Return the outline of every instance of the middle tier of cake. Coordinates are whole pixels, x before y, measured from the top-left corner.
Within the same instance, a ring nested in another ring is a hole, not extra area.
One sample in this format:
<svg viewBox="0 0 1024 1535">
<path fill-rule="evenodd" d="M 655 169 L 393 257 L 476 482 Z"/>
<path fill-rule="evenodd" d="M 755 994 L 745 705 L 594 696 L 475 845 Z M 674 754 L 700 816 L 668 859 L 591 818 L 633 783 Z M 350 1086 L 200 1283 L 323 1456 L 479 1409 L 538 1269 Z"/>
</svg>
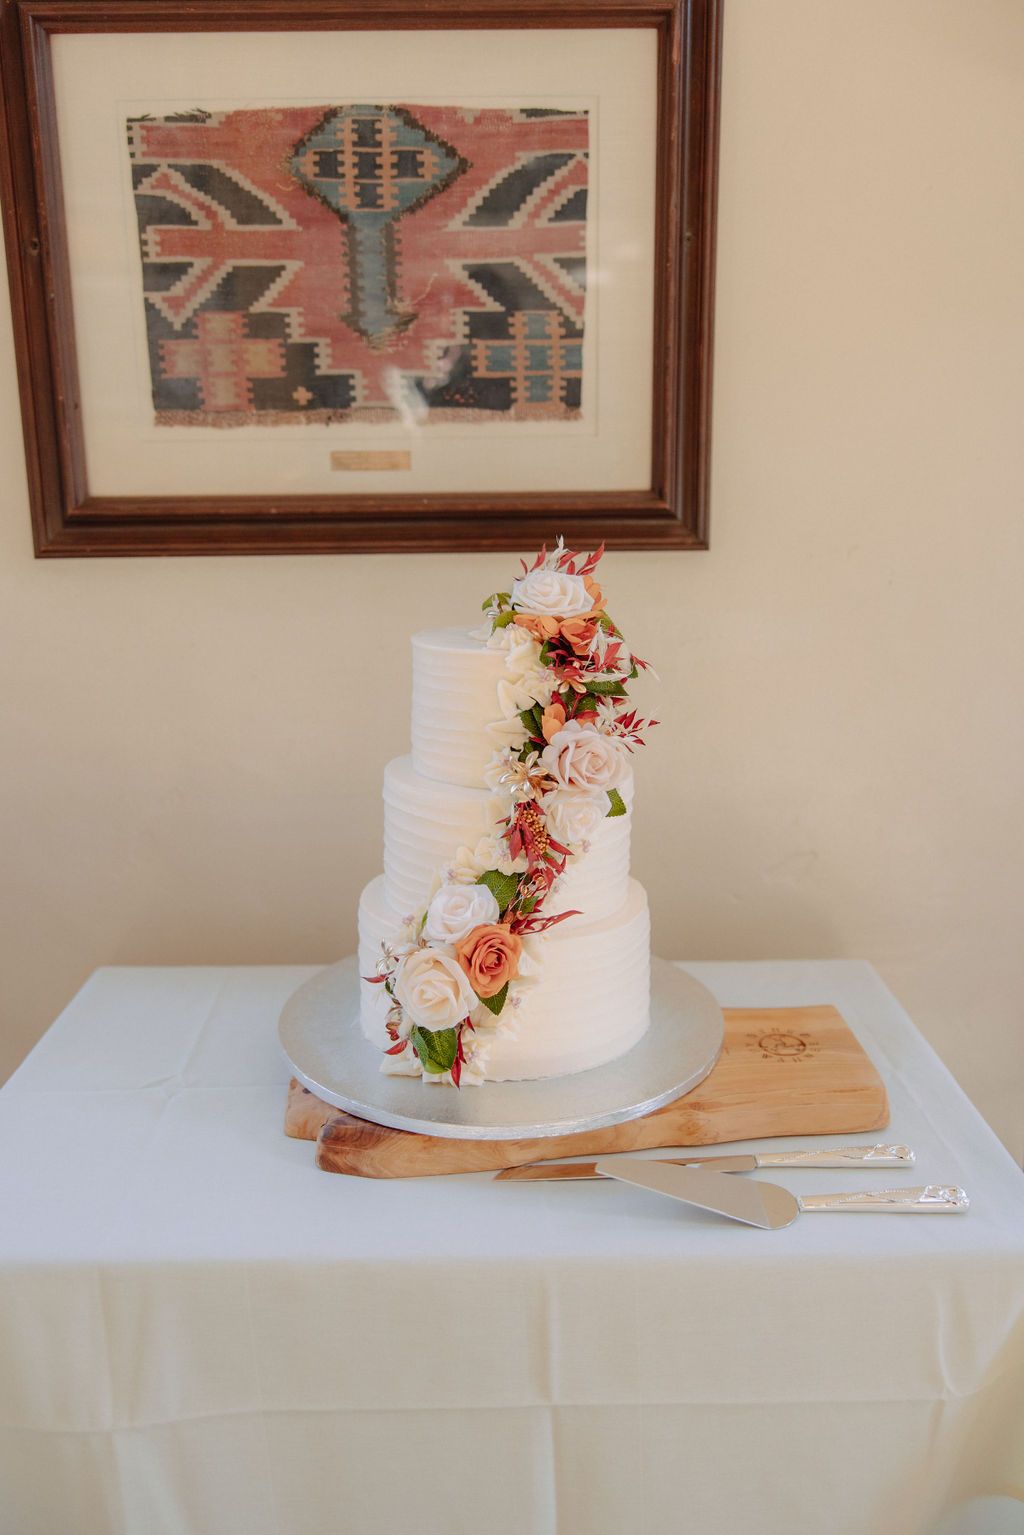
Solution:
<svg viewBox="0 0 1024 1535">
<path fill-rule="evenodd" d="M 393 912 L 410 917 L 427 903 L 437 875 L 450 865 L 459 847 L 474 849 L 483 837 L 497 837 L 502 829 L 501 816 L 507 812 L 489 790 L 446 784 L 416 771 L 410 756 L 393 759 L 385 768 L 383 790 L 385 810 L 384 847 L 385 896 Z M 630 835 L 633 801 L 633 781 L 630 773 L 619 790 L 626 813 L 602 819 L 589 841 L 586 851 L 572 860 L 545 905 L 545 915 L 574 909 L 584 914 L 583 920 L 596 921 L 619 910 L 625 901 L 630 867 Z"/>
</svg>

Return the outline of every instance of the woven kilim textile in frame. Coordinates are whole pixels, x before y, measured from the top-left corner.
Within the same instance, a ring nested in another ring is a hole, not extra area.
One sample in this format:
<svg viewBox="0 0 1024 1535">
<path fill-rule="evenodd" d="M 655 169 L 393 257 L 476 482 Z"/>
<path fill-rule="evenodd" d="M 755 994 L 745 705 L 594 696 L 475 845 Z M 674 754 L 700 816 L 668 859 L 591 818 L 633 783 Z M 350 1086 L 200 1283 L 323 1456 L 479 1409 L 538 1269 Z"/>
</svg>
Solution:
<svg viewBox="0 0 1024 1535">
<path fill-rule="evenodd" d="M 382 422 L 570 420 L 580 416 L 586 259 L 588 121 L 586 112 L 352 104 L 205 112 L 131 119 L 127 129 L 141 252 L 152 396 L 158 424 L 220 426 L 325 421 Z"/>
</svg>

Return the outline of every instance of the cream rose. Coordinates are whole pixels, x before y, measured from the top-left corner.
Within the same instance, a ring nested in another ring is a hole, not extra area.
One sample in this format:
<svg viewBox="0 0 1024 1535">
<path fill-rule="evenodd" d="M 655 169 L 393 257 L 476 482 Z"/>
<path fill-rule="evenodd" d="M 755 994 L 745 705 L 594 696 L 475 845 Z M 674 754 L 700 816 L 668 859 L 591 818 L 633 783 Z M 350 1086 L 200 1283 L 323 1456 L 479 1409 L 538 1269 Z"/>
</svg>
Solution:
<svg viewBox="0 0 1024 1535">
<path fill-rule="evenodd" d="M 618 739 L 601 733 L 591 726 L 570 721 L 553 736 L 541 755 L 541 764 L 559 787 L 569 789 L 606 790 L 619 787 L 627 777 L 629 767 L 624 748 Z"/>
<path fill-rule="evenodd" d="M 594 604 L 582 577 L 563 572 L 538 569 L 513 582 L 510 593 L 514 610 L 522 612 L 566 618 L 589 612 Z"/>
<path fill-rule="evenodd" d="M 477 926 L 497 922 L 500 914 L 498 903 L 492 891 L 485 885 L 459 883 L 441 886 L 430 902 L 424 927 L 424 935 L 431 943 L 456 944 Z"/>
<path fill-rule="evenodd" d="M 476 997 L 464 971 L 455 958 L 436 949 L 416 949 L 401 960 L 394 983 L 395 998 L 415 1024 L 432 1032 L 454 1027 L 464 1019 L 476 1004 Z"/>
<path fill-rule="evenodd" d="M 549 792 L 543 802 L 546 827 L 558 842 L 564 845 L 577 844 L 591 839 L 607 815 L 609 808 L 608 795 L 603 791 L 590 791 L 560 788 Z"/>
<path fill-rule="evenodd" d="M 552 669 L 543 665 L 539 659 L 541 647 L 538 641 L 513 623 L 504 631 L 519 637 L 509 646 L 505 662 L 507 677 L 499 680 L 497 690 L 499 708 L 504 718 L 515 715 L 535 702 L 547 703 L 557 685 L 557 679 Z"/>
</svg>

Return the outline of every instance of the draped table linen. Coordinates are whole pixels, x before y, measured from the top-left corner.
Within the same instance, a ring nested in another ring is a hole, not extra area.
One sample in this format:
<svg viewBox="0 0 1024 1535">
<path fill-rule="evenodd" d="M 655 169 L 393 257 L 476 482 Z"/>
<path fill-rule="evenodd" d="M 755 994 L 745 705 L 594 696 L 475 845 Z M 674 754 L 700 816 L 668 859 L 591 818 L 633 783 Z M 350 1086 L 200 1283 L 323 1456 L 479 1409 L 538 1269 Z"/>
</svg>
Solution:
<svg viewBox="0 0 1024 1535">
<path fill-rule="evenodd" d="M 765 1233 L 622 1184 L 496 1184 L 487 1173 L 384 1182 L 317 1171 L 311 1143 L 289 1140 L 281 1130 L 289 1069 L 276 1036 L 280 1008 L 313 967 L 121 968 L 96 972 L 0 1093 L 0 1530 L 25 1535 L 287 1535 L 322 1524 L 350 1535 L 624 1535 L 747 1535 L 955 1535 L 979 1499 L 1024 1500 L 1024 1177 L 868 964 L 846 961 L 686 964 L 726 1007 L 836 1005 L 878 1068 L 890 1096 L 891 1123 L 883 1138 L 912 1144 L 919 1160 L 913 1173 L 782 1170 L 759 1174 L 799 1192 L 911 1183 L 959 1182 L 972 1197 L 967 1216 L 807 1215 L 785 1230 Z M 797 1145 L 783 1138 L 741 1149 Z"/>
</svg>

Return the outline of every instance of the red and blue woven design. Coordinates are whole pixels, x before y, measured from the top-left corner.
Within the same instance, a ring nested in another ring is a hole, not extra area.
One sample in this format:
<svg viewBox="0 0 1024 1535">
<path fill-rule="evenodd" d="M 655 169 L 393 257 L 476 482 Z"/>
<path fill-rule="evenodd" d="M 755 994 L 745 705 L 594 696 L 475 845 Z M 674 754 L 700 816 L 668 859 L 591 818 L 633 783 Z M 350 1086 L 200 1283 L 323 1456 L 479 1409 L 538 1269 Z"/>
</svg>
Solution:
<svg viewBox="0 0 1024 1535">
<path fill-rule="evenodd" d="M 308 108 L 270 108 L 133 119 L 127 128 L 139 230 L 153 401 L 158 423 L 223 426 L 333 420 L 567 420 L 580 414 L 586 261 L 588 121 L 585 113 L 527 109 L 516 111 L 356 103 Z"/>
</svg>

